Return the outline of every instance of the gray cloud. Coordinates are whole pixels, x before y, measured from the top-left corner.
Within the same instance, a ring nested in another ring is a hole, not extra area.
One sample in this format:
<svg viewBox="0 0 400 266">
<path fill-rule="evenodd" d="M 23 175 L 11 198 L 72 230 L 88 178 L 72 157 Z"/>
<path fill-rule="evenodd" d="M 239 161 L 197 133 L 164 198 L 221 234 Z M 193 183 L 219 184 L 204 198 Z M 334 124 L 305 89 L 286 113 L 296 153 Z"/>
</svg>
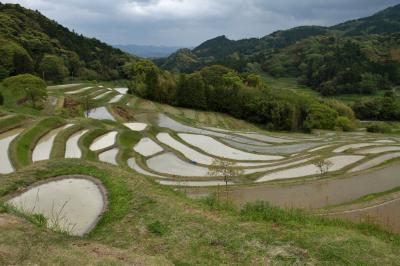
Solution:
<svg viewBox="0 0 400 266">
<path fill-rule="evenodd" d="M 233 39 L 252 37 L 260 37 L 277 30 L 302 25 L 331 25 L 351 19 L 370 15 L 384 8 L 397 4 L 398 0 L 278 0 L 136 0 L 95 0 L 13 0 L 5 2 L 18 3 L 26 7 L 39 10 L 45 15 L 74 30 L 90 37 L 95 37 L 112 44 L 143 44 L 185 46 L 194 46 L 208 39 L 224 34 Z"/>
</svg>

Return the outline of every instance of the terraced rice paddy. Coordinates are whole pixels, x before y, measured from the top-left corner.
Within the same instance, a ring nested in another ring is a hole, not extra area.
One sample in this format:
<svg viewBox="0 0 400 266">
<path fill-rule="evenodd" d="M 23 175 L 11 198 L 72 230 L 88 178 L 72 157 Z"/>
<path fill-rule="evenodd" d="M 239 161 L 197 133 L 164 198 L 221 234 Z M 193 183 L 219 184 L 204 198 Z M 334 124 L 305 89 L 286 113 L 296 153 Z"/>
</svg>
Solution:
<svg viewBox="0 0 400 266">
<path fill-rule="evenodd" d="M 186 158 L 194 163 L 197 163 L 207 165 L 211 165 L 213 162 L 213 157 L 209 156 L 208 156 L 193 149 L 185 145 L 173 138 L 170 134 L 166 133 L 160 133 L 157 135 L 157 139 L 164 144 L 169 146 L 174 149 L 182 153 Z"/>
<path fill-rule="evenodd" d="M 120 149 L 115 148 L 101 153 L 99 155 L 99 159 L 100 161 L 116 165 L 118 165 L 117 161 L 117 157 L 119 150 Z"/>
<path fill-rule="evenodd" d="M 71 95 L 83 93 L 93 88 L 94 87 L 88 86 L 90 87 L 85 87 L 80 89 L 67 92 L 64 94 Z"/>
<path fill-rule="evenodd" d="M 297 178 L 310 175 L 315 175 L 319 173 L 320 169 L 316 165 L 312 164 L 310 164 L 303 166 L 289 169 L 280 171 L 265 175 L 258 179 L 256 182 L 262 182 L 274 180 L 281 179 Z M 348 155 L 350 156 L 337 156 L 326 159 L 332 163 L 332 167 L 327 170 L 330 171 L 335 171 L 340 170 L 345 167 L 354 163 L 364 158 L 363 156 L 358 156 L 352 155 L 354 156 Z"/>
<path fill-rule="evenodd" d="M 87 130 L 82 130 L 78 132 L 77 132 L 70 137 L 67 141 L 66 143 L 65 154 L 65 158 L 81 158 L 82 154 L 81 150 L 78 143 L 80 138 L 89 131 Z"/>
<path fill-rule="evenodd" d="M 391 153 L 382 155 L 368 161 L 359 165 L 356 167 L 350 170 L 349 172 L 355 172 L 364 170 L 380 165 L 385 162 L 396 158 L 400 158 L 400 153 L 398 152 L 396 153 Z"/>
<path fill-rule="evenodd" d="M 112 93 L 112 91 L 109 91 L 105 92 L 93 98 L 93 99 L 98 100 L 99 100 L 106 97 L 108 95 Z"/>
<path fill-rule="evenodd" d="M 360 154 L 376 154 L 380 153 L 396 151 L 400 151 L 400 146 L 389 146 L 385 147 L 380 147 L 368 149 L 362 150 L 357 152 Z"/>
<path fill-rule="evenodd" d="M 163 148 L 151 139 L 149 138 L 143 138 L 134 146 L 134 150 L 138 153 L 145 157 L 153 155 L 163 151 Z"/>
<path fill-rule="evenodd" d="M 144 169 L 138 165 L 135 158 L 130 158 L 127 163 L 128 163 L 128 165 L 131 169 L 140 174 L 142 174 L 146 176 L 148 176 L 160 178 L 164 178 L 164 177 L 150 172 Z"/>
<path fill-rule="evenodd" d="M 41 214 L 47 218 L 47 226 L 53 229 L 67 232 L 72 235 L 82 236 L 93 228 L 105 208 L 105 199 L 104 190 L 98 183 L 86 178 L 67 178 L 57 180 L 31 187 L 26 191 L 9 200 L 8 203 L 24 213 L 37 214 Z"/>
<path fill-rule="evenodd" d="M 253 160 L 258 161 L 264 161 L 284 159 L 280 156 L 275 156 L 261 155 L 244 152 L 240 150 L 232 148 L 223 144 L 223 143 L 219 142 L 212 138 L 207 136 L 190 134 L 178 134 L 178 136 L 188 143 L 202 150 L 211 155 L 223 158 L 242 161 L 249 161 Z"/>
<path fill-rule="evenodd" d="M 51 131 L 41 138 L 38 142 L 33 150 L 32 155 L 32 161 L 34 162 L 51 159 L 50 158 L 50 156 L 52 148 L 55 138 L 56 137 L 58 133 L 67 128 L 72 126 L 72 124 L 69 124 L 62 127 L 57 128 Z"/>
<path fill-rule="evenodd" d="M 106 134 L 95 139 L 90 147 L 90 150 L 94 151 L 103 149 L 111 146 L 115 144 L 116 140 L 116 137 L 118 133 L 117 131 L 113 131 Z"/>
<path fill-rule="evenodd" d="M 9 149 L 10 144 L 22 131 L 22 129 L 14 129 L 0 135 L 0 160 L 1 164 L 0 165 L 0 174 L 5 174 L 10 173 L 14 171 L 14 169 L 10 160 L 8 151 Z"/>
<path fill-rule="evenodd" d="M 130 123 L 124 123 L 124 127 L 125 126 L 134 131 L 142 131 L 146 129 L 147 128 L 147 124 L 143 123 L 132 122 Z"/>
<path fill-rule="evenodd" d="M 109 103 L 116 103 L 120 101 L 123 97 L 125 95 L 120 94 L 115 96 L 111 99 L 110 99 Z"/>
<path fill-rule="evenodd" d="M 351 133 L 323 132 L 312 135 L 268 132 L 259 129 L 253 130 L 243 122 L 223 115 L 161 105 L 129 95 L 126 88 L 116 88 L 112 90 L 102 89 L 96 91 L 96 108 L 90 111 L 88 116 L 92 120 L 81 117 L 74 119 L 65 120 L 65 126 L 53 126 L 37 133 L 37 143 L 31 147 L 22 149 L 25 157 L 32 157 L 32 163 L 53 158 L 77 158 L 88 159 L 123 167 L 128 165 L 132 174 L 140 174 L 152 178 L 162 185 L 188 190 L 190 195 L 215 193 L 215 187 L 226 185 L 223 177 L 210 176 L 209 167 L 217 160 L 231 163 L 230 167 L 239 168 L 241 172 L 240 176 L 230 177 L 228 181 L 229 196 L 234 203 L 240 206 L 249 201 L 267 200 L 277 205 L 316 208 L 349 202 L 367 194 L 380 192 L 400 186 L 400 172 L 397 161 L 400 157 L 400 144 L 397 137 L 377 135 L 361 132 Z M 24 128 L 7 131 L 0 135 L 0 174 L 6 174 L 23 167 L 15 161 L 18 146 L 21 142 L 18 137 Z M 95 88 L 79 86 L 62 87 L 50 96 L 60 100 L 60 94 L 73 96 L 90 95 Z M 133 103 L 124 106 L 134 114 L 125 117 L 123 112 L 117 116 L 124 122 L 118 122 L 108 110 L 110 104 L 118 102 L 124 97 L 124 102 Z M 57 181 L 39 189 L 59 191 L 60 183 L 83 194 L 79 188 L 82 184 L 70 185 Z M 53 199 L 50 192 L 46 192 L 43 197 L 46 202 L 41 210 L 45 216 L 50 200 L 60 201 L 65 198 Z M 317 159 L 332 162 L 329 168 L 323 175 L 316 163 Z M 30 200 L 37 191 L 33 190 L 20 199 Z M 82 226 L 75 234 L 82 234 L 88 231 L 88 227 Z M 100 204 L 95 207 L 97 217 L 104 206 Z M 245 130 L 231 129 L 243 125 Z M 73 123 L 77 128 L 68 130 Z M 111 93 L 118 94 L 111 98 Z M 351 218 L 356 215 L 352 211 Z M 101 193 L 95 197 L 102 197 Z"/>
<path fill-rule="evenodd" d="M 116 120 L 107 109 L 106 107 L 98 107 L 100 108 L 95 108 L 90 110 L 88 116 L 86 117 L 94 119 L 99 119 L 104 120 L 102 119 L 109 120 L 116 121 Z"/>
<path fill-rule="evenodd" d="M 128 88 L 115 88 L 113 89 L 119 93 L 124 95 L 128 93 Z"/>
<path fill-rule="evenodd" d="M 148 167 L 154 171 L 159 173 L 179 176 L 183 176 L 187 177 L 189 176 L 198 177 L 202 177 L 209 176 L 207 167 L 198 166 L 194 163 L 190 163 L 182 160 L 172 153 L 164 153 L 151 158 L 147 162 Z"/>
</svg>

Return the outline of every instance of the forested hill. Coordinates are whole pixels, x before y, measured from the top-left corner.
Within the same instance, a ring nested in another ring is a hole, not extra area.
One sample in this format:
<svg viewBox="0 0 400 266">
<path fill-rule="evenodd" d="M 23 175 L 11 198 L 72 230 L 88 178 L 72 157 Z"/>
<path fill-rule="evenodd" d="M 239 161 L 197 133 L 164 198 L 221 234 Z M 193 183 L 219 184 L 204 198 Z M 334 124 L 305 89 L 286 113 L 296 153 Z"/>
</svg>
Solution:
<svg viewBox="0 0 400 266">
<path fill-rule="evenodd" d="M 37 11 L 26 9 L 17 4 L 4 4 L 0 3 L 0 80 L 8 76 L 24 73 L 34 73 L 56 82 L 67 76 L 77 76 L 83 79 L 114 79 L 119 78 L 120 74 L 119 70 L 124 63 L 132 59 L 133 57 L 98 40 L 93 38 L 88 38 L 71 31 L 54 21 L 47 18 Z M 50 73 L 52 69 L 56 69 L 55 73 Z"/>
<path fill-rule="evenodd" d="M 259 57 L 273 52 L 277 49 L 281 49 L 305 39 L 318 36 L 332 36 L 339 38 L 363 36 L 371 34 L 387 34 L 400 32 L 400 5 L 388 8 L 369 17 L 353 20 L 330 27 L 312 26 L 303 26 L 290 29 L 277 31 L 260 39 L 256 38 L 246 39 L 236 41 L 230 40 L 225 36 L 221 36 L 207 41 L 192 50 L 192 56 L 187 58 L 187 51 L 185 56 L 179 56 L 180 51 L 172 55 L 167 59 L 157 61 L 157 64 L 168 70 L 178 70 L 184 72 L 190 72 L 203 66 L 217 63 L 242 71 L 248 62 L 257 61 Z M 178 60 L 186 60 L 184 63 Z"/>
<path fill-rule="evenodd" d="M 353 36 L 369 34 L 374 34 L 393 33 L 400 32 L 400 4 L 395 6 L 391 7 L 377 13 L 372 16 L 355 20 L 353 20 L 331 27 L 332 30 L 336 30 L 341 31 L 344 35 L 349 36 Z"/>
</svg>

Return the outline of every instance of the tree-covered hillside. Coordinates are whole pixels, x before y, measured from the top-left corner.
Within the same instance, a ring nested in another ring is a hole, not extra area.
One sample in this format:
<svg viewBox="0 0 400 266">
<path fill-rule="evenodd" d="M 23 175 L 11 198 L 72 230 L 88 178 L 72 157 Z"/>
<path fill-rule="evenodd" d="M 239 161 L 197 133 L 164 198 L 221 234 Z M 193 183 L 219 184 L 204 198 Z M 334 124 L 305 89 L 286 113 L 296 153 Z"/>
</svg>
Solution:
<svg viewBox="0 0 400 266">
<path fill-rule="evenodd" d="M 106 80 L 119 78 L 121 66 L 132 58 L 123 52 L 97 40 L 92 38 L 88 38 L 67 29 L 56 22 L 49 19 L 38 12 L 24 8 L 19 5 L 0 3 L 0 80 L 9 76 L 24 73 L 35 73 L 49 81 L 59 82 L 63 78 L 69 76 L 78 77 L 82 79 L 97 79 Z"/>
<path fill-rule="evenodd" d="M 265 56 L 287 47 L 303 40 L 319 36 L 320 37 L 325 36 L 334 37 L 337 39 L 361 36 L 368 36 L 371 34 L 378 34 L 382 35 L 396 33 L 400 32 L 400 4 L 377 13 L 369 17 L 350 21 L 330 27 L 312 26 L 303 26 L 290 29 L 277 31 L 260 39 L 254 38 L 235 41 L 222 36 L 207 41 L 192 50 L 193 55 L 188 62 L 187 57 L 180 56 L 181 50 L 174 54 L 167 59 L 156 62 L 165 69 L 173 71 L 190 72 L 194 69 L 199 69 L 205 66 L 217 63 L 233 68 L 238 71 L 243 71 L 248 62 L 258 62 Z M 164 64 L 167 60 L 168 64 Z M 378 47 L 380 49 L 385 47 Z"/>
</svg>

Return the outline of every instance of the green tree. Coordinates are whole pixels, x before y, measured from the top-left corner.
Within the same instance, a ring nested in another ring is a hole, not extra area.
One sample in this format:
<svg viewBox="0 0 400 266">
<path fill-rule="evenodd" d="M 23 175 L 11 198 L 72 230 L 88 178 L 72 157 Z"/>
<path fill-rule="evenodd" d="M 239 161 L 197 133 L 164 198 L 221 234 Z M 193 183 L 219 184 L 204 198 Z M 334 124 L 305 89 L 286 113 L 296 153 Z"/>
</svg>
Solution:
<svg viewBox="0 0 400 266">
<path fill-rule="evenodd" d="M 4 80 L 3 83 L 6 88 L 10 90 L 13 94 L 17 96 L 22 95 L 31 101 L 34 108 L 36 107 L 37 102 L 41 100 L 45 100 L 47 97 L 46 82 L 41 79 L 37 77 L 30 74 L 23 74 L 11 77 Z"/>
<path fill-rule="evenodd" d="M 199 73 L 195 73 L 186 77 L 183 75 L 181 75 L 178 90 L 178 103 L 185 107 L 189 107 L 199 109 L 207 109 L 207 99 L 206 95 L 205 82 L 203 81 L 202 77 Z"/>
<path fill-rule="evenodd" d="M 63 59 L 54 55 L 45 55 L 41 61 L 39 65 L 39 69 L 44 79 L 47 80 L 51 81 L 55 83 L 62 82 L 64 78 L 68 75 L 68 70 L 65 65 Z"/>
<path fill-rule="evenodd" d="M 374 94 L 380 88 L 378 88 L 380 81 L 383 78 L 379 75 L 370 73 L 365 73 L 361 74 L 361 80 L 359 83 L 359 87 L 360 93 L 369 94 Z"/>
<path fill-rule="evenodd" d="M 0 40 L 0 79 L 7 77 L 10 75 L 14 75 L 26 73 L 32 73 L 34 69 L 34 64 L 32 59 L 29 54 L 24 48 L 17 44 L 11 41 Z"/>
<path fill-rule="evenodd" d="M 304 123 L 304 128 L 309 131 L 313 129 L 333 129 L 335 125 L 335 121 L 338 115 L 336 111 L 329 107 L 323 104 L 319 103 L 314 103 L 308 108 L 307 112 L 308 114 L 306 119 Z"/>
<path fill-rule="evenodd" d="M 258 88 L 262 87 L 263 83 L 263 81 L 260 75 L 254 74 L 253 73 L 248 75 L 245 78 L 246 85 L 250 87 Z"/>
</svg>

